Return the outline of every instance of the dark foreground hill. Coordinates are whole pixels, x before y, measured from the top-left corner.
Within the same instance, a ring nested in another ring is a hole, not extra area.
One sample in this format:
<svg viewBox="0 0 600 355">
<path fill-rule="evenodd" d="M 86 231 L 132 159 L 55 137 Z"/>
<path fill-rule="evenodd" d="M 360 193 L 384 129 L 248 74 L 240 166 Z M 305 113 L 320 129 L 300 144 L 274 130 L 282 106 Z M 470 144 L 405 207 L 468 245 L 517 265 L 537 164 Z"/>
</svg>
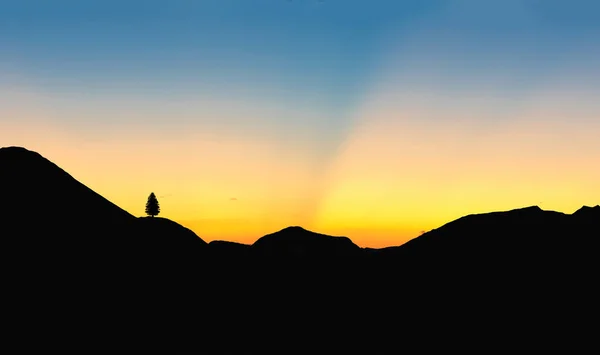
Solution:
<svg viewBox="0 0 600 355">
<path fill-rule="evenodd" d="M 347 237 L 335 237 L 321 234 L 310 231 L 298 226 L 292 226 L 284 229 L 278 232 L 264 236 L 256 241 L 252 246 L 254 251 L 265 257 L 291 259 L 301 260 L 305 258 L 313 259 L 346 258 L 360 255 L 361 249 Z"/>
<path fill-rule="evenodd" d="M 473 264 L 487 269 L 494 268 L 500 273 L 517 266 L 545 267 L 555 266 L 567 269 L 563 263 L 581 262 L 590 261 L 582 256 L 591 256 L 596 249 L 594 242 L 600 235 L 600 206 L 582 208 L 572 215 L 551 211 L 545 211 L 536 206 L 501 212 L 495 212 L 465 216 L 424 234 L 399 247 L 386 248 L 377 252 L 382 256 L 428 270 L 445 264 L 444 269 L 462 268 L 464 272 L 475 269 Z"/>
<path fill-rule="evenodd" d="M 206 353 L 266 353 L 330 352 L 397 353 L 409 349 L 418 340 L 421 347 L 459 344 L 462 351 L 471 347 L 497 349 L 524 343 L 534 344 L 538 350 L 556 341 L 576 332 L 579 340 L 569 343 L 570 350 L 583 343 L 590 331 L 578 318 L 593 320 L 597 302 L 596 284 L 598 277 L 596 240 L 600 237 L 600 206 L 584 207 L 570 215 L 531 207 L 507 211 L 466 216 L 429 232 L 401 246 L 379 249 L 361 249 L 348 238 L 327 236 L 293 226 L 263 237 L 250 245 L 222 241 L 206 243 L 187 228 L 165 218 L 137 218 L 95 193 L 39 154 L 18 147 L 0 148 L 0 191 L 2 195 L 0 232 L 4 267 L 3 290 L 4 320 L 10 331 L 6 335 L 24 349 L 32 347 L 86 350 L 103 348 L 159 351 L 165 345 L 170 353 L 185 349 Z"/>
<path fill-rule="evenodd" d="M 173 222 L 163 219 L 152 221 L 138 219 L 82 184 L 56 165 L 37 153 L 18 147 L 0 148 L 0 187 L 2 195 L 0 210 L 2 241 L 2 249 L 9 252 L 9 256 L 29 265 L 42 265 L 49 270 L 57 264 L 65 264 L 67 269 L 62 272 L 88 270 L 92 268 L 101 269 L 103 273 L 116 268 L 117 264 L 143 258 L 153 253 L 173 253 L 173 249 L 183 252 L 201 248 L 207 244 L 192 232 Z M 73 267 L 72 263 L 79 263 L 80 267 Z M 81 264 L 86 264 L 89 269 L 83 268 Z M 161 258 L 154 254 L 155 259 Z"/>
</svg>

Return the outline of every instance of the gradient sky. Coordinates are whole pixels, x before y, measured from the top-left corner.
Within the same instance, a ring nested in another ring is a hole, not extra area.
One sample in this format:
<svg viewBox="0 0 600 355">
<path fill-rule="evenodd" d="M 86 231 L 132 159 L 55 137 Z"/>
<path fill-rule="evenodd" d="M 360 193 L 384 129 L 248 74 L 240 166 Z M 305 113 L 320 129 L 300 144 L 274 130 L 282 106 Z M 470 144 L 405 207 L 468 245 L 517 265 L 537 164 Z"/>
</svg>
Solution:
<svg viewBox="0 0 600 355">
<path fill-rule="evenodd" d="M 405 1 L 295 0 L 178 0 L 158 1 L 0 0 L 0 146 L 18 145 L 40 152 L 86 185 L 133 214 L 141 216 L 149 192 L 156 192 L 164 216 L 189 227 L 205 240 L 223 239 L 248 243 L 292 224 L 332 235 L 346 235 L 361 246 L 379 247 L 397 245 L 466 214 L 538 205 L 542 208 L 571 213 L 583 205 L 600 204 L 600 2 L 592 0 Z"/>
</svg>

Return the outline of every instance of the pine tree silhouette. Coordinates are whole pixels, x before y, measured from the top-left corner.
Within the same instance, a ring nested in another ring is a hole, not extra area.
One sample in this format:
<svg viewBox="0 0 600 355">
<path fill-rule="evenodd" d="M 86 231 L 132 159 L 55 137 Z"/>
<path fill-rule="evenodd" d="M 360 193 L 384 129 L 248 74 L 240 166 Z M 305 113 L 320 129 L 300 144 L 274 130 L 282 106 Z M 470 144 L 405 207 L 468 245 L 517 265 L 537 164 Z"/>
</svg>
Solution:
<svg viewBox="0 0 600 355">
<path fill-rule="evenodd" d="M 152 192 L 149 196 L 146 204 L 146 208 L 145 210 L 146 214 L 152 217 L 157 216 L 160 212 L 160 207 L 157 199 L 154 193 Z"/>
</svg>

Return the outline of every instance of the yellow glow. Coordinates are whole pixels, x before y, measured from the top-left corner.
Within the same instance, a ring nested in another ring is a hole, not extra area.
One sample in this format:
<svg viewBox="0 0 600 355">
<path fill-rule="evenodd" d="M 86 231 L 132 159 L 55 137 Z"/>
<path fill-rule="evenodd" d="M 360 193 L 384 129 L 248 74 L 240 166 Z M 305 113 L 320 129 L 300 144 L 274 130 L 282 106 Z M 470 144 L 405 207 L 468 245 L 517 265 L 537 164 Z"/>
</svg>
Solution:
<svg viewBox="0 0 600 355">
<path fill-rule="evenodd" d="M 206 126 L 179 136 L 139 127 L 130 127 L 108 136 L 76 133 L 54 123 L 56 112 L 41 97 L 29 92 L 4 89 L 0 109 L 0 146 L 18 145 L 39 152 L 91 188 L 134 215 L 142 216 L 148 193 L 155 192 L 161 205 L 161 215 L 174 220 L 193 230 L 206 241 L 217 239 L 251 243 L 261 236 L 291 225 L 298 225 L 322 233 L 347 236 L 360 246 L 379 247 L 401 244 L 425 231 L 438 227 L 463 215 L 535 205 L 545 209 L 571 213 L 583 205 L 597 205 L 600 201 L 600 119 L 580 116 L 575 106 L 556 107 L 549 98 L 561 97 L 554 93 L 539 93 L 515 115 L 485 120 L 429 107 L 428 102 L 395 104 L 382 100 L 394 91 L 374 92 L 358 114 L 358 119 L 331 166 L 319 174 L 314 173 L 314 152 L 310 146 L 300 147 L 267 135 L 259 137 L 238 132 L 213 134 Z"/>
<path fill-rule="evenodd" d="M 332 231 L 347 229 L 364 230 L 352 237 L 359 245 L 384 246 L 383 241 L 401 244 L 425 231 L 438 227 L 463 215 L 537 205 L 544 209 L 573 212 L 584 204 L 595 205 L 600 201 L 600 164 L 596 164 L 600 159 L 600 125 L 591 122 L 582 127 L 552 115 L 526 110 L 519 117 L 507 117 L 504 122 L 491 129 L 446 113 L 424 108 L 421 112 L 403 112 L 402 106 L 386 110 L 371 109 L 366 111 L 336 162 L 331 173 L 329 187 L 318 212 L 315 225 L 319 230 Z M 436 124 L 420 123 L 411 118 L 416 116 L 429 119 Z"/>
</svg>

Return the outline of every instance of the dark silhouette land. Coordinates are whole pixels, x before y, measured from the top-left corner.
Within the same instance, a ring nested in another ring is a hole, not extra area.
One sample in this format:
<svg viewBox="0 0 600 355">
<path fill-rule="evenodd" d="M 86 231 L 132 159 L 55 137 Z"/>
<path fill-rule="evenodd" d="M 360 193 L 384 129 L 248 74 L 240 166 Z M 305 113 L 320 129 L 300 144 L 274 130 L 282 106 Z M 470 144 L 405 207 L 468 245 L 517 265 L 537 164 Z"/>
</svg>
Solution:
<svg viewBox="0 0 600 355">
<path fill-rule="evenodd" d="M 207 243 L 190 230 L 168 219 L 156 217 L 160 211 L 155 194 L 150 195 L 146 211 L 150 217 L 136 218 L 82 184 L 40 154 L 18 147 L 0 148 L 0 231 L 4 268 L 3 294 L 6 324 L 14 337 L 22 337 L 24 346 L 43 343 L 49 349 L 157 349 L 186 350 L 207 353 L 346 353 L 350 351 L 369 354 L 408 351 L 408 343 L 419 343 L 422 349 L 458 341 L 463 348 L 477 348 L 480 341 L 492 349 L 509 348 L 522 341 L 545 345 L 574 331 L 584 340 L 592 328 L 582 327 L 581 319 L 591 320 L 597 307 L 598 257 L 597 241 L 600 237 L 600 206 L 584 207 L 572 214 L 545 211 L 535 206 L 506 211 L 465 216 L 426 233 L 402 245 L 379 249 L 360 248 L 348 238 L 323 235 L 295 226 L 262 237 L 250 245 L 221 241 Z"/>
</svg>

